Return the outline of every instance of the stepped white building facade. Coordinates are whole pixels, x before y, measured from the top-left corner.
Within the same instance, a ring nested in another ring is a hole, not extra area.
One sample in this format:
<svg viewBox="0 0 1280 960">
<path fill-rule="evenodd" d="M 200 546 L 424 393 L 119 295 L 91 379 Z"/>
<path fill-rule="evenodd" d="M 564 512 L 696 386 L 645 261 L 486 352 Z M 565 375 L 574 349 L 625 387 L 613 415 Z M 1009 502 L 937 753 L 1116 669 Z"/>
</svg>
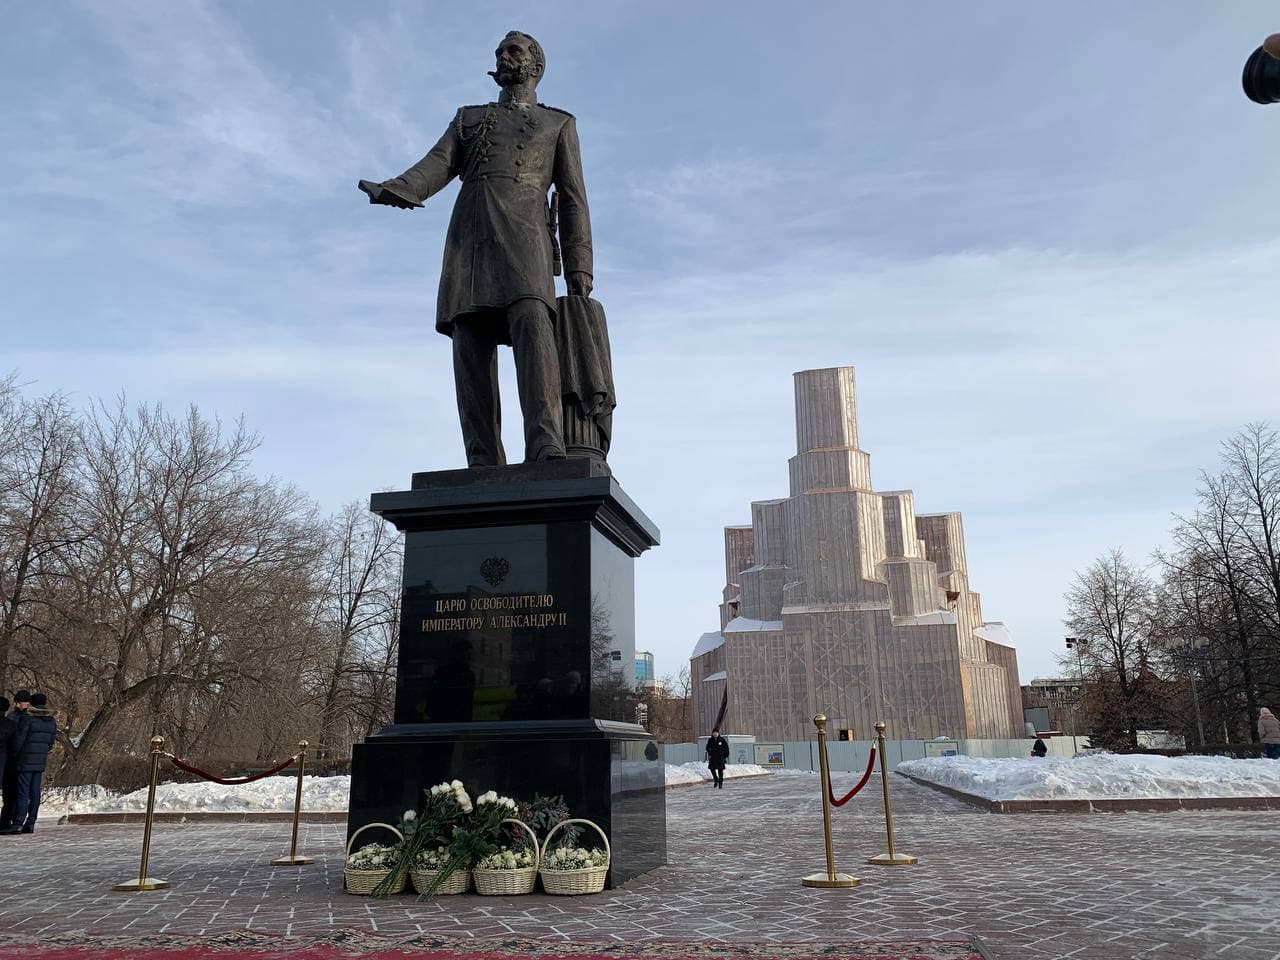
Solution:
<svg viewBox="0 0 1280 960">
<path fill-rule="evenodd" d="M 750 525 L 725 528 L 726 584 L 720 606 L 720 630 L 702 635 L 690 656 L 696 734 L 707 734 L 729 688 L 724 732 L 755 735 L 758 741 L 806 740 L 814 731 L 812 715 L 825 712 L 831 738 L 874 738 L 873 723 L 885 719 L 891 739 L 1021 737 L 1023 725 L 1016 655 L 1002 623 L 984 621 L 978 593 L 970 591 L 960 513 L 917 513 L 911 491 L 873 491 L 869 455 L 859 448 L 854 368 L 839 367 L 795 373 L 797 454 L 790 459 L 790 497 L 752 503 Z"/>
</svg>

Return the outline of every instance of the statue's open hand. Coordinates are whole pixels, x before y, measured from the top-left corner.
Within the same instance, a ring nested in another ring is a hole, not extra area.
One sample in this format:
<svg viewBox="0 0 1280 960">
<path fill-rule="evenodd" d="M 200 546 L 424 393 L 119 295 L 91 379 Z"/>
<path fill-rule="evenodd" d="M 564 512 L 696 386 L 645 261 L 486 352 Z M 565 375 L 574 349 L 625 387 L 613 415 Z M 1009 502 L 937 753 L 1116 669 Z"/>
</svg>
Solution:
<svg viewBox="0 0 1280 960">
<path fill-rule="evenodd" d="M 593 279 L 592 275 L 584 272 L 572 272 L 567 275 L 566 280 L 567 280 L 568 292 L 572 295 L 577 295 L 587 297 L 591 294 L 593 287 Z"/>
<path fill-rule="evenodd" d="M 418 202 L 411 197 L 396 190 L 383 183 L 377 183 L 361 179 L 358 183 L 358 188 L 369 196 L 370 203 L 377 204 L 389 205 L 402 209 L 411 209 L 422 206 L 422 203 Z"/>
</svg>

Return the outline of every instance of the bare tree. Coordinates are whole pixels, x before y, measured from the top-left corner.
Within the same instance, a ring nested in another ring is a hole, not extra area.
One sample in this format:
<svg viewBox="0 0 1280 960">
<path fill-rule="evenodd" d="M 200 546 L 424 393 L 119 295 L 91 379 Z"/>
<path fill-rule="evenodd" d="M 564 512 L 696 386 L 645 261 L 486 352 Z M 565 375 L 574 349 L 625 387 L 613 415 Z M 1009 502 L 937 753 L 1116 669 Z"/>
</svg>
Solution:
<svg viewBox="0 0 1280 960">
<path fill-rule="evenodd" d="M 401 566 L 397 561 L 387 592 L 392 600 L 387 619 L 376 624 L 375 630 L 365 633 L 355 665 L 353 686 L 357 694 L 352 707 L 352 724 L 355 734 L 361 738 L 369 736 L 392 720 L 396 686 L 396 673 L 400 624 L 400 598 L 402 590 Z"/>
<path fill-rule="evenodd" d="M 682 667 L 678 677 L 665 676 L 657 685 L 639 690 L 640 698 L 647 708 L 648 730 L 660 741 L 666 743 L 679 743 L 693 740 L 694 735 L 691 720 L 689 671 L 687 665 Z"/>
<path fill-rule="evenodd" d="M 1256 723 L 1259 709 L 1266 701 L 1280 695 L 1280 436 L 1266 423 L 1252 423 L 1224 443 L 1220 472 L 1203 475 L 1197 494 L 1198 508 L 1192 516 L 1179 518 L 1173 533 L 1176 551 L 1163 559 L 1168 590 L 1184 610 L 1182 634 L 1173 638 L 1203 688 L 1213 731 L 1222 731 L 1226 738 L 1257 739 Z"/>
<path fill-rule="evenodd" d="M 1085 709 L 1091 714 L 1091 733 L 1095 742 L 1105 745 L 1107 740 L 1118 737 L 1131 749 L 1138 748 L 1138 719 L 1147 719 L 1155 706 L 1155 673 L 1152 660 L 1154 616 L 1154 583 L 1119 550 L 1113 550 L 1093 562 L 1083 573 L 1079 573 L 1064 598 L 1068 608 L 1064 623 L 1080 642 L 1080 665 L 1091 682 Z"/>
<path fill-rule="evenodd" d="M 62 783 L 107 778 L 115 785 L 137 784 L 146 771 L 146 740 L 157 731 L 179 752 L 210 765 L 254 764 L 285 757 L 301 737 L 327 744 L 334 755 L 388 721 L 394 696 L 400 593 L 400 538 L 354 504 L 326 521 L 301 491 L 251 472 L 258 439 L 240 422 L 228 427 L 193 408 L 177 416 L 155 405 L 131 408 L 122 400 L 73 411 L 61 397 L 27 398 L 11 375 L 0 379 L 0 688 L 16 680 L 49 693 L 60 712 L 60 745 L 54 774 Z"/>
<path fill-rule="evenodd" d="M 0 690 L 8 689 L 11 654 L 20 632 L 34 628 L 29 609 L 40 600 L 39 585 L 58 571 L 57 554 L 71 536 L 65 510 L 74 492 L 78 426 L 64 398 L 57 395 L 28 400 L 17 393 L 12 376 L 0 382 Z"/>
<path fill-rule="evenodd" d="M 75 768 L 122 729 L 123 718 L 133 715 L 150 718 L 129 739 L 143 738 L 180 703 L 197 699 L 226 713 L 235 708 L 246 684 L 278 711 L 290 694 L 271 682 L 271 674 L 289 660 L 287 638 L 274 631 L 277 608 L 299 602 L 298 590 L 283 589 L 286 581 L 304 590 L 317 547 L 313 507 L 295 491 L 251 478 L 246 468 L 257 441 L 240 423 L 228 434 L 193 408 L 180 420 L 155 407 L 141 407 L 132 416 L 122 401 L 85 420 L 83 455 L 86 480 L 79 512 L 80 536 L 63 557 L 70 574 L 56 599 L 57 618 L 47 638 L 58 662 L 74 661 L 92 693 L 85 697 L 69 696 L 83 726 L 63 743 L 68 767 Z"/>
<path fill-rule="evenodd" d="M 324 755 L 346 753 L 353 730 L 342 721 L 356 716 L 361 697 L 367 696 L 371 651 L 380 651 L 384 663 L 388 650 L 386 625 L 397 621 L 399 604 L 398 571 L 401 557 L 400 540 L 392 527 L 357 503 L 349 503 L 329 522 L 324 564 L 325 589 L 317 632 L 324 641 L 321 648 L 323 691 L 321 710 L 321 749 Z"/>
</svg>

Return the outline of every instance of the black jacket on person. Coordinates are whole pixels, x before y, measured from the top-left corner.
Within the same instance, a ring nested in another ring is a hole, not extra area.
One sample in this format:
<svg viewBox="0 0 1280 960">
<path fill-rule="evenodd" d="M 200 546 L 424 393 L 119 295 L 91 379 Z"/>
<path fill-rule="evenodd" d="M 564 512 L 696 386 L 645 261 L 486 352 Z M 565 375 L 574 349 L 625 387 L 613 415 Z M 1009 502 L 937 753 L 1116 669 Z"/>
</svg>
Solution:
<svg viewBox="0 0 1280 960">
<path fill-rule="evenodd" d="M 13 738 L 17 731 L 18 725 L 17 721 L 12 717 L 0 715 L 0 784 L 3 784 L 4 775 L 6 770 L 6 766 L 13 744 Z"/>
<path fill-rule="evenodd" d="M 13 759 L 17 772 L 43 772 L 46 768 L 48 754 L 52 749 L 56 739 L 56 711 L 30 706 L 18 722 L 18 726 L 11 742 Z"/>
<path fill-rule="evenodd" d="M 709 768 L 721 768 L 725 766 L 730 753 L 729 745 L 723 736 L 714 736 L 707 739 L 706 752 Z"/>
</svg>

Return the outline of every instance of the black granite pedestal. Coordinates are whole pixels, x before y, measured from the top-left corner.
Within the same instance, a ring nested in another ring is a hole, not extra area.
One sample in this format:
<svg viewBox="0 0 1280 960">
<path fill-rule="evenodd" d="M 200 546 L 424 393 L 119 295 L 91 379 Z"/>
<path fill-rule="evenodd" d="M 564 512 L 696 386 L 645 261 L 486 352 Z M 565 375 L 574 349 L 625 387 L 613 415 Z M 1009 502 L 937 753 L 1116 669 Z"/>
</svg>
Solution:
<svg viewBox="0 0 1280 960">
<path fill-rule="evenodd" d="M 422 790 L 442 781 L 461 779 L 472 794 L 491 789 L 521 799 L 562 793 L 573 815 L 595 820 L 608 834 L 613 851 L 611 886 L 666 863 L 664 767 L 649 735 L 636 723 L 625 689 L 634 657 L 634 558 L 658 542 L 658 531 L 622 490 L 603 463 L 575 458 L 547 463 L 414 474 L 411 490 L 373 495 L 371 509 L 405 532 L 404 586 L 394 724 L 354 746 L 348 834 L 369 821 L 394 822 L 405 809 L 419 806 Z"/>
</svg>

